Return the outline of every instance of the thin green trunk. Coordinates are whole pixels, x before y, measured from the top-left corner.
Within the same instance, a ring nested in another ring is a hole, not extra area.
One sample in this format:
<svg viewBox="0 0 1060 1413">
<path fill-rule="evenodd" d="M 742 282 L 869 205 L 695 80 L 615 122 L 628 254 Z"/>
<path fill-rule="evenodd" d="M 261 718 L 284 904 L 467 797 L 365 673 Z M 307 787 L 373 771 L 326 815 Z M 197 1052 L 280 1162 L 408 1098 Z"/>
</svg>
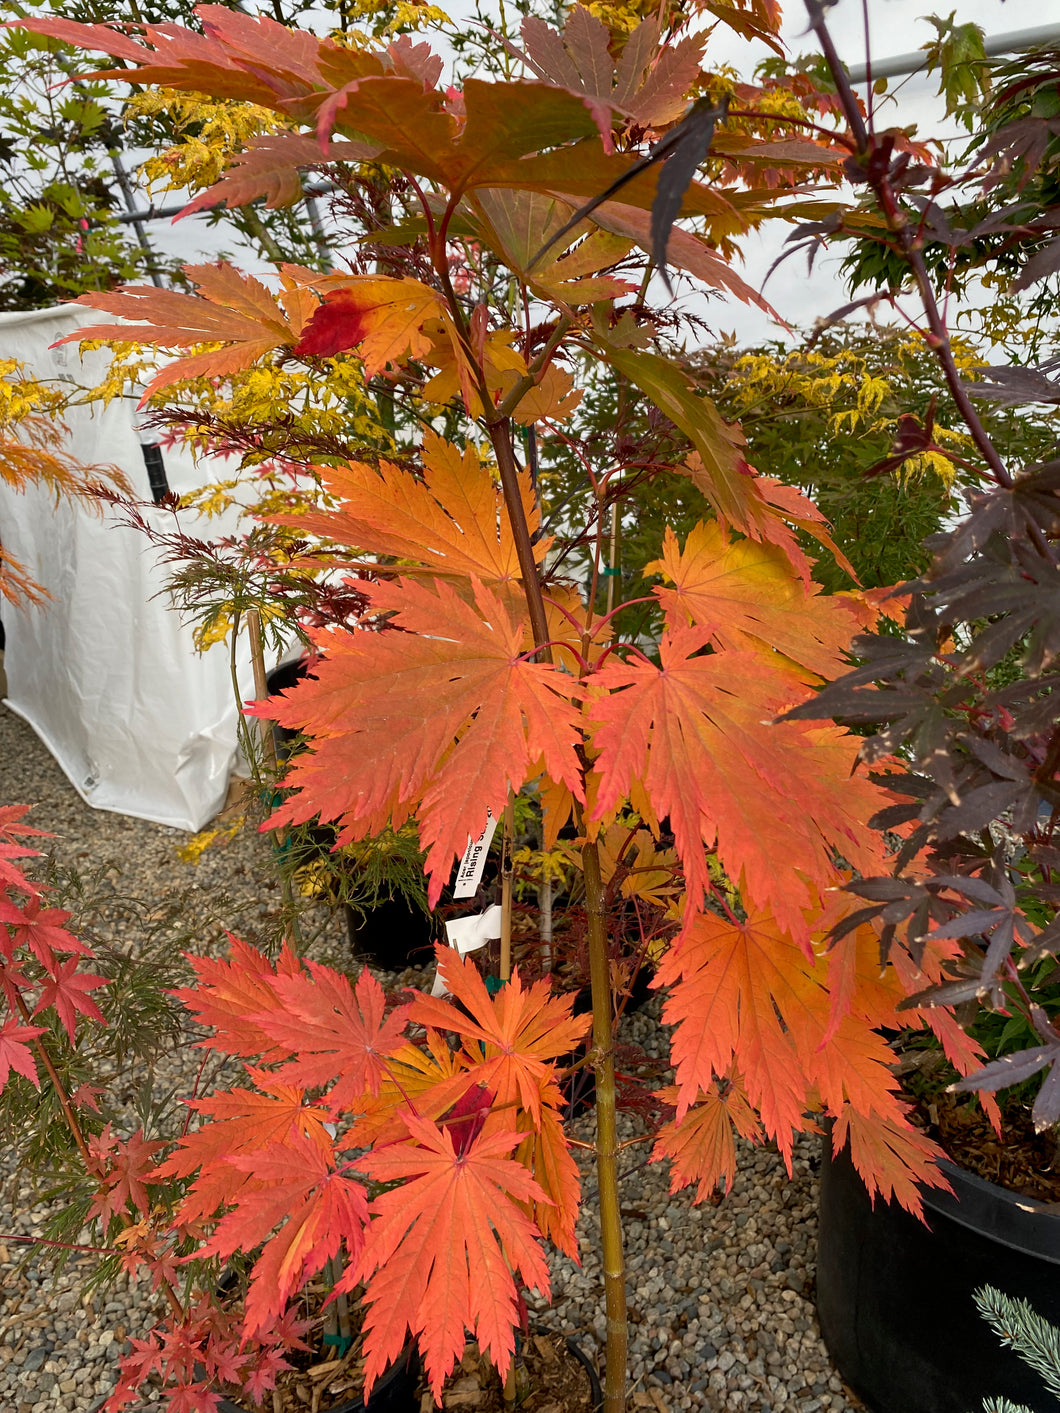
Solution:
<svg viewBox="0 0 1060 1413">
<path fill-rule="evenodd" d="M 598 845 L 586 843 L 582 849 L 583 875 L 585 887 L 593 1022 L 592 1060 L 595 1078 L 596 1150 L 606 1322 L 606 1343 L 604 1381 L 604 1413 L 624 1413 L 626 1396 L 627 1334 L 626 1285 L 617 1168 L 617 1111 L 612 1024 L 612 997 L 604 887 L 601 876 Z"/>
<path fill-rule="evenodd" d="M 625 1276 L 617 1170 L 617 1113 L 612 1028 L 612 1003 L 605 898 L 597 844 L 585 843 L 582 853 L 587 915 L 593 1019 L 592 1057 L 595 1077 L 597 1133 L 595 1149 L 596 1155 L 605 1293 L 606 1329 L 604 1388 L 604 1413 L 626 1413 L 627 1323 Z M 544 601 L 534 561 L 532 542 L 519 491 L 518 471 L 511 440 L 511 424 L 506 418 L 488 429 L 498 465 L 507 514 L 518 555 L 531 625 L 541 661 L 551 661 Z"/>
</svg>

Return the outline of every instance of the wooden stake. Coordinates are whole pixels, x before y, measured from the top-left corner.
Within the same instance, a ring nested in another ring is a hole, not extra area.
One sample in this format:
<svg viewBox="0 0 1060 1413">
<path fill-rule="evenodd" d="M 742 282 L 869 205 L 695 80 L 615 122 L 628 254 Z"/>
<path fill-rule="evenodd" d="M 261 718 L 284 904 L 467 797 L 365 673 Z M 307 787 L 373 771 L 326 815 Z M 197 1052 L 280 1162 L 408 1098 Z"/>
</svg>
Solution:
<svg viewBox="0 0 1060 1413">
<path fill-rule="evenodd" d="M 511 979 L 511 946 L 514 816 L 514 795 L 510 789 L 503 822 L 501 866 L 502 906 L 499 977 L 503 983 Z"/>
</svg>

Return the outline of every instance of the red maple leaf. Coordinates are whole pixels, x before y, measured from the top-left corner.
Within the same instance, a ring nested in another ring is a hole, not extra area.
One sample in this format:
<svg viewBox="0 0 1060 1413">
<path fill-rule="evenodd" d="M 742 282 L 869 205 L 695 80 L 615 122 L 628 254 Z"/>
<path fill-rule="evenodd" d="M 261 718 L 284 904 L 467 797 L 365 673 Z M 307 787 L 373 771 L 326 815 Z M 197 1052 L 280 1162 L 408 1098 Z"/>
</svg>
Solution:
<svg viewBox="0 0 1060 1413">
<path fill-rule="evenodd" d="M 19 1024 L 14 1018 L 8 1017 L 0 1028 L 0 1092 L 5 1088 L 11 1069 L 23 1075 L 39 1089 L 40 1085 L 35 1063 L 27 1042 L 44 1033 L 44 1028 Z"/>
<path fill-rule="evenodd" d="M 10 860 L 21 857 L 39 857 L 39 851 L 24 847 L 18 841 L 18 836 L 53 837 L 44 831 L 32 826 L 18 823 L 32 807 L 27 805 L 0 805 L 0 886 L 15 889 L 34 895 L 38 890 Z"/>
<path fill-rule="evenodd" d="M 70 917 L 70 913 L 59 909 L 43 907 L 40 895 L 35 894 L 19 908 L 4 898 L 0 902 L 4 905 L 0 913 L 0 943 L 6 955 L 10 956 L 14 948 L 22 946 L 29 948 L 45 968 L 50 969 L 55 965 L 55 952 L 89 957 L 93 955 L 90 949 L 71 934 L 63 925 Z"/>
<path fill-rule="evenodd" d="M 93 1020 L 103 1022 L 103 1013 L 87 993 L 109 983 L 107 979 L 99 975 L 78 971 L 81 958 L 74 956 L 63 962 L 55 961 L 49 976 L 42 983 L 41 995 L 34 1009 L 34 1015 L 50 1007 L 54 1008 L 71 1041 L 73 1041 L 77 1014 L 82 1014 Z"/>
<path fill-rule="evenodd" d="M 409 1007 L 401 1005 L 385 1017 L 385 993 L 365 966 L 354 989 L 346 977 L 328 967 L 308 961 L 308 973 L 277 977 L 272 983 L 274 998 L 271 1008 L 254 1019 L 271 1038 L 297 1055 L 276 1072 L 276 1079 L 307 1087 L 325 1086 L 334 1082 L 327 1097 L 332 1108 L 363 1109 L 364 1095 L 377 1095 L 387 1070 L 386 1061 L 406 1042 L 403 1033 Z"/>
<path fill-rule="evenodd" d="M 106 1224 L 114 1216 L 125 1211 L 130 1202 L 140 1213 L 146 1213 L 150 1207 L 147 1187 L 154 1179 L 150 1170 L 154 1155 L 165 1145 L 160 1141 L 146 1141 L 140 1128 L 127 1139 L 116 1138 L 109 1122 L 100 1134 L 89 1137 L 88 1146 L 102 1189 L 93 1200 L 88 1214 L 99 1217 Z"/>
<path fill-rule="evenodd" d="M 300 974 L 301 961 L 286 944 L 276 965 L 249 945 L 228 934 L 230 948 L 228 958 L 221 960 L 191 956 L 186 956 L 198 978 L 194 987 L 177 989 L 172 992 L 202 1024 L 213 1029 L 214 1034 L 199 1043 L 201 1047 L 247 1058 L 252 1057 L 274 1060 L 289 1056 L 291 1049 L 277 1045 L 252 1018 L 275 1004 L 272 982 L 276 977 Z"/>
</svg>

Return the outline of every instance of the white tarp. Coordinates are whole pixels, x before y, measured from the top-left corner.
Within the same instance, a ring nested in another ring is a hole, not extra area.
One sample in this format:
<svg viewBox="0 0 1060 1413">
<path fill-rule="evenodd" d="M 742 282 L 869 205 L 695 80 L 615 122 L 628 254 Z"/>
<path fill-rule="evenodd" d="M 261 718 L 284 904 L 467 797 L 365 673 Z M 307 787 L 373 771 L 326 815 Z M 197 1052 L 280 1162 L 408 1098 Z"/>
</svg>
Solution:
<svg viewBox="0 0 1060 1413">
<path fill-rule="evenodd" d="M 7 705 L 32 725 L 84 800 L 92 806 L 187 830 L 200 830 L 222 807 L 237 754 L 237 716 L 226 644 L 217 644 L 200 656 L 193 647 L 192 625 L 182 623 L 163 592 L 167 572 L 147 539 L 107 508 L 101 516 L 86 506 L 56 498 L 40 487 L 18 495 L 0 483 L 0 542 L 53 597 L 43 608 L 2 606 L 6 643 Z M 37 379 L 70 379 L 88 388 L 101 379 L 109 356 L 104 352 L 86 354 L 83 366 L 75 343 L 50 350 L 57 338 L 100 317 L 77 305 L 0 315 L 0 357 L 19 358 Z M 107 408 L 71 408 L 65 418 L 71 434 L 67 449 L 82 462 L 115 464 L 124 472 L 137 496 L 150 501 L 147 474 L 136 428 L 135 401 L 117 399 Z M 197 464 L 188 453 L 166 450 L 163 457 L 170 488 L 181 495 L 215 478 L 208 461 Z M 234 511 L 225 520 L 180 516 L 183 530 L 211 539 L 235 529 Z M 246 640 L 240 642 L 239 683 L 244 700 L 254 695 Z M 161 529 L 173 529 L 172 513 L 148 506 L 144 517 Z"/>
</svg>

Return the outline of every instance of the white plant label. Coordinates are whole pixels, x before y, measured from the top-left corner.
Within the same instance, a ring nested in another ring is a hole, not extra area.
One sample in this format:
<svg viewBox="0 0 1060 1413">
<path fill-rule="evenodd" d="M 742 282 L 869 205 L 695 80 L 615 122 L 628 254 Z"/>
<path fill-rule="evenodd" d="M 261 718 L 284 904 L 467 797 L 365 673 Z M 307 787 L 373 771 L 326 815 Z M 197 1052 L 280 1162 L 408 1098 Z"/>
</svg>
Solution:
<svg viewBox="0 0 1060 1413">
<path fill-rule="evenodd" d="M 487 943 L 500 937 L 502 912 L 500 905 L 494 904 L 482 913 L 449 921 L 445 925 L 448 944 L 462 956 L 479 949 Z M 437 971 L 431 993 L 432 996 L 442 996 L 448 994 L 448 989 Z"/>
<path fill-rule="evenodd" d="M 454 899 L 472 897 L 479 887 L 490 845 L 497 826 L 497 820 L 489 809 L 487 811 L 487 822 L 481 834 L 473 840 L 469 835 L 468 844 L 459 866 L 453 892 Z"/>
</svg>

